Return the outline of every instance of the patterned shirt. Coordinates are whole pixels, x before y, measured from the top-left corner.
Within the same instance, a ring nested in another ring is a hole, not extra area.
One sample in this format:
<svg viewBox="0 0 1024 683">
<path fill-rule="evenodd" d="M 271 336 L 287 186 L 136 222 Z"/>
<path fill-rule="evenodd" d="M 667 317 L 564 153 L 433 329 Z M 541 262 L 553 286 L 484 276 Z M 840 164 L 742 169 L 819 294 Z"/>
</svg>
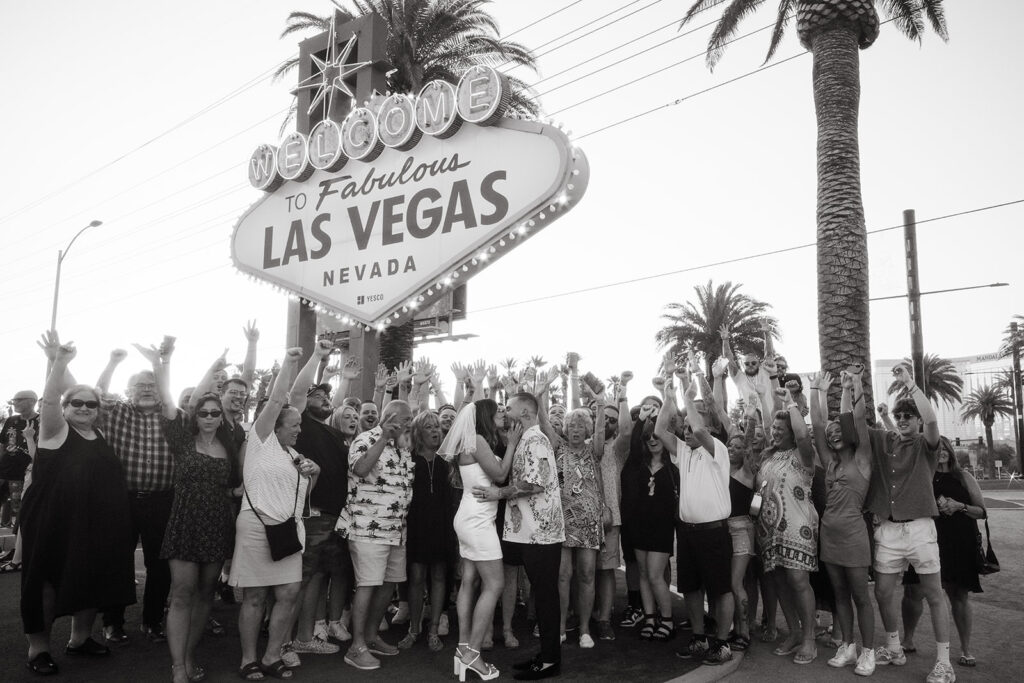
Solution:
<svg viewBox="0 0 1024 683">
<path fill-rule="evenodd" d="M 565 537 L 562 504 L 555 457 L 549 441 L 536 424 L 525 431 L 515 451 L 511 474 L 511 481 L 533 484 L 543 487 L 541 491 L 530 495 L 508 499 L 503 534 L 503 538 L 507 541 L 529 544 L 552 544 L 565 542 Z"/>
<path fill-rule="evenodd" d="M 366 477 L 358 477 L 353 468 L 382 436 L 382 428 L 378 426 L 357 436 L 349 448 L 348 497 L 335 528 L 350 540 L 396 546 L 405 545 L 406 518 L 412 496 L 415 467 L 410 451 L 404 447 L 389 442 Z"/>
<path fill-rule="evenodd" d="M 132 403 L 117 401 L 106 406 L 101 412 L 98 426 L 124 467 L 128 491 L 166 491 L 173 489 L 174 463 L 170 448 L 164 437 L 161 421 L 161 410 L 145 413 L 138 411 Z"/>
</svg>

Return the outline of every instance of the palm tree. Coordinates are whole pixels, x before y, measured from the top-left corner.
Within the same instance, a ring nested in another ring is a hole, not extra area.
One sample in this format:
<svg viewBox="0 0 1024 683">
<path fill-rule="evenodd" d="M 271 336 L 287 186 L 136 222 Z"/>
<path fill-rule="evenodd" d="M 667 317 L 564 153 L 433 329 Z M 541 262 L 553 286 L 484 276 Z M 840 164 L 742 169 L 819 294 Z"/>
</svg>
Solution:
<svg viewBox="0 0 1024 683">
<path fill-rule="evenodd" d="M 992 386 L 986 385 L 970 394 L 964 401 L 961 410 L 961 421 L 966 422 L 980 419 L 984 426 L 989 462 L 994 462 L 994 448 L 992 427 L 997 416 L 1013 417 L 1014 413 L 1013 405 L 1006 393 L 999 391 Z"/>
<path fill-rule="evenodd" d="M 994 380 L 991 386 L 996 390 L 1002 392 L 1013 398 L 1014 380 L 1014 375 L 1012 369 L 1005 369 L 997 372 L 994 376 Z"/>
<path fill-rule="evenodd" d="M 953 364 L 950 360 L 931 354 L 925 354 L 923 359 L 924 371 L 924 383 L 925 393 L 929 400 L 937 405 L 940 399 L 951 408 L 960 403 L 964 383 Z M 900 396 L 909 396 L 905 387 L 900 383 L 895 381 L 888 387 L 888 393 Z M 912 367 L 913 363 L 910 358 L 905 358 L 906 363 Z"/>
<path fill-rule="evenodd" d="M 1004 338 L 1001 346 L 999 352 L 1002 357 L 1008 357 L 1013 355 L 1015 346 L 1020 356 L 1024 356 L 1024 315 L 1014 315 L 1013 317 L 1019 328 L 1016 335 L 1009 324 L 1004 332 Z"/>
<path fill-rule="evenodd" d="M 667 312 L 661 316 L 669 323 L 655 334 L 655 339 L 659 347 L 675 353 L 683 353 L 689 348 L 704 354 L 707 378 L 712 376 L 711 368 L 715 360 L 721 356 L 722 342 L 719 331 L 722 326 L 727 326 L 731 334 L 731 343 L 734 353 L 750 353 L 763 354 L 763 334 L 760 323 L 765 320 L 773 324 L 777 321 L 766 313 L 771 305 L 739 292 L 743 284 L 728 282 L 715 286 L 710 279 L 707 284 L 694 287 L 695 301 L 684 303 L 670 303 L 666 305 Z M 773 329 L 772 336 L 778 338 L 777 332 Z"/>
<path fill-rule="evenodd" d="M 526 66 L 536 71 L 536 61 L 532 52 L 518 43 L 501 39 L 496 21 L 483 7 L 491 0 L 351 0 L 349 9 L 335 2 L 340 21 L 347 21 L 374 13 L 383 20 L 387 29 L 385 54 L 393 69 L 387 76 L 388 87 L 392 92 L 416 94 L 428 81 L 440 79 L 455 84 L 468 67 L 478 64 Z M 288 16 L 282 38 L 298 33 L 328 31 L 332 17 L 294 10 Z M 508 76 L 511 93 L 510 108 L 513 112 L 533 116 L 539 114 L 539 106 L 527 92 L 528 84 L 513 76 Z M 278 81 L 298 67 L 298 55 L 283 62 L 273 74 L 273 80 Z M 294 117 L 294 102 L 282 128 Z"/>
<path fill-rule="evenodd" d="M 875 0 L 779 0 L 777 18 L 765 62 L 772 59 L 794 14 L 800 44 L 813 54 L 812 80 L 817 124 L 817 242 L 819 348 L 823 366 L 835 375 L 850 363 L 861 363 L 870 368 L 870 349 L 868 289 L 868 258 L 860 176 L 858 125 L 860 82 L 858 50 L 868 48 L 877 37 L 880 25 Z M 926 19 L 943 40 L 948 40 L 942 0 L 877 0 L 901 32 L 910 39 L 920 41 Z M 710 37 L 706 53 L 708 67 L 713 68 L 736 32 L 740 21 L 761 6 L 765 0 L 730 0 Z M 681 23 L 685 24 L 698 13 L 718 3 L 714 0 L 696 0 Z M 865 389 L 869 406 L 872 398 L 870 383 Z"/>
</svg>

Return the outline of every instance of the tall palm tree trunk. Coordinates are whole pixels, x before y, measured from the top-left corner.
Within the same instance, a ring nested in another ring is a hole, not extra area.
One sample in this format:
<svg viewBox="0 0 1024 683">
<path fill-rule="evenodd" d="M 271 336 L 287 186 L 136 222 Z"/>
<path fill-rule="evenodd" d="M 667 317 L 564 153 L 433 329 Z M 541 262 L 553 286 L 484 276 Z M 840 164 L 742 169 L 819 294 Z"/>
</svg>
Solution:
<svg viewBox="0 0 1024 683">
<path fill-rule="evenodd" d="M 995 460 L 993 434 L 992 427 L 994 423 L 994 420 L 985 420 L 984 423 L 988 461 L 986 464 L 986 476 L 991 476 L 994 472 Z"/>
<path fill-rule="evenodd" d="M 813 88 L 817 125 L 817 248 L 819 349 L 823 367 L 834 375 L 851 363 L 863 363 L 868 374 L 864 387 L 868 415 L 872 415 L 873 395 L 870 380 L 870 344 L 868 300 L 868 261 L 865 220 L 861 193 L 858 132 L 858 115 L 860 94 L 858 28 L 849 21 L 837 21 L 814 35 L 811 44 L 813 59 Z M 840 388 L 834 385 L 829 395 L 830 409 L 838 411 Z"/>
</svg>

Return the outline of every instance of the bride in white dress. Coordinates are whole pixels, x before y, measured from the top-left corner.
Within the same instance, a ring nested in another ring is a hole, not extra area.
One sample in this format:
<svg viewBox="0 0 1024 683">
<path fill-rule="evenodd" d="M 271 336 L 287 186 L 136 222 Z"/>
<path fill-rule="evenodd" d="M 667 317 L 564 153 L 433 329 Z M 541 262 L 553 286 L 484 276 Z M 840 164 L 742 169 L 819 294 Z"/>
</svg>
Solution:
<svg viewBox="0 0 1024 683">
<path fill-rule="evenodd" d="M 480 659 L 480 646 L 493 619 L 496 603 L 502 592 L 504 581 L 502 554 L 496 525 L 497 501 L 482 501 L 467 493 L 477 486 L 488 487 L 507 478 L 522 430 L 518 425 L 509 430 L 505 458 L 500 460 L 493 454 L 499 443 L 497 430 L 503 427 L 504 415 L 499 415 L 496 403 L 490 399 L 483 399 L 463 408 L 438 451 L 439 455 L 457 462 L 464 492 L 454 522 L 462 559 L 462 580 L 457 599 L 457 609 L 459 621 L 459 640 L 454 661 L 454 671 L 462 682 L 470 670 L 483 680 L 493 680 L 499 676 L 498 669 Z M 479 579 L 479 597 L 475 595 Z"/>
</svg>

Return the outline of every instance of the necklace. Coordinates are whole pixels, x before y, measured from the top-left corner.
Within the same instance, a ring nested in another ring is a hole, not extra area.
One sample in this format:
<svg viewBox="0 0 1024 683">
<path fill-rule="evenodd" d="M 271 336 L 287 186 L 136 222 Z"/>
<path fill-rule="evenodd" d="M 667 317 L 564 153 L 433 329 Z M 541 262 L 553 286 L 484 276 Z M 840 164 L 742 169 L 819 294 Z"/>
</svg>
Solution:
<svg viewBox="0 0 1024 683">
<path fill-rule="evenodd" d="M 429 491 L 432 495 L 434 492 L 434 482 L 433 475 L 436 459 L 436 454 L 435 457 L 427 461 L 428 474 L 429 482 Z"/>
<path fill-rule="evenodd" d="M 197 434 L 198 437 L 201 444 L 205 446 L 207 450 L 211 449 L 211 448 L 216 437 L 215 433 L 209 440 L 205 439 L 202 434 Z"/>
</svg>

